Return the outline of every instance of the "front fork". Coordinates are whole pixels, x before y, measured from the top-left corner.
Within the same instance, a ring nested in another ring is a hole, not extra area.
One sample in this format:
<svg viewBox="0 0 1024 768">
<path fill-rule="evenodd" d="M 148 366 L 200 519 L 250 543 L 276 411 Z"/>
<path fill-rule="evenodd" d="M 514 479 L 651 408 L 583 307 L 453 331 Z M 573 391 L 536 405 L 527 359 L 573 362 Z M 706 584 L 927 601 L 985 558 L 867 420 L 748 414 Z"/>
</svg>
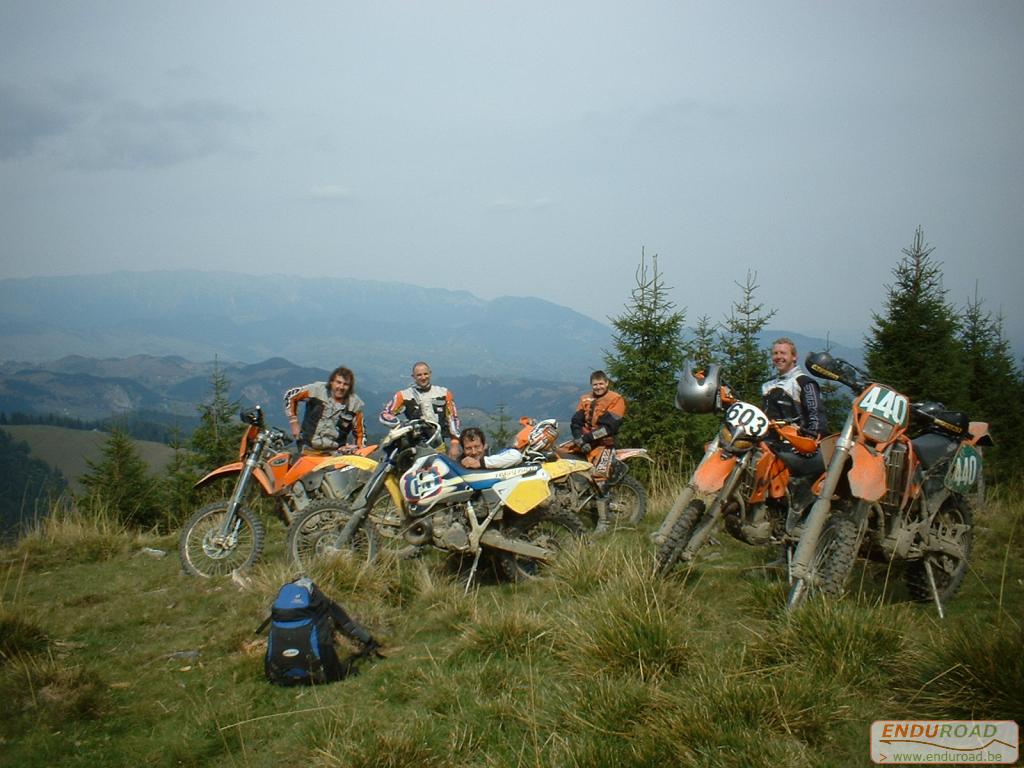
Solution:
<svg viewBox="0 0 1024 768">
<path fill-rule="evenodd" d="M 246 458 L 243 468 L 227 506 L 227 513 L 221 527 L 221 536 L 227 537 L 233 534 L 237 528 L 239 523 L 237 513 L 242 503 L 250 481 L 263 453 L 264 441 L 258 440 Z"/>
<path fill-rule="evenodd" d="M 365 519 L 374 501 L 384 485 L 385 479 L 394 465 L 391 460 L 385 460 L 379 465 L 377 470 L 371 477 L 355 500 L 350 519 L 341 530 L 336 540 L 335 545 L 338 549 L 342 548 L 350 541 L 355 532 Z"/>
<path fill-rule="evenodd" d="M 659 546 L 665 542 L 683 512 L 692 500 L 696 492 L 696 488 L 691 478 L 691 482 L 687 484 L 676 499 L 672 507 L 653 538 L 655 543 Z M 713 441 L 709 444 L 701 463 L 707 460 L 709 456 L 717 453 L 720 438 L 716 436 Z M 696 468 L 693 474 L 696 475 Z"/>
<path fill-rule="evenodd" d="M 853 421 L 851 414 L 837 440 L 835 450 L 821 488 L 804 524 L 791 564 L 791 575 L 795 582 L 787 606 L 793 608 L 799 603 L 806 586 L 809 566 L 814 557 L 820 535 L 830 514 L 833 495 L 845 468 L 852 447 Z"/>
<path fill-rule="evenodd" d="M 721 489 L 703 516 L 703 520 L 695 527 L 679 559 L 685 562 L 691 560 L 694 554 L 699 551 L 711 534 L 722 517 L 722 512 L 729 499 L 733 496 L 753 453 L 748 451 L 737 462 L 723 484 Z"/>
</svg>

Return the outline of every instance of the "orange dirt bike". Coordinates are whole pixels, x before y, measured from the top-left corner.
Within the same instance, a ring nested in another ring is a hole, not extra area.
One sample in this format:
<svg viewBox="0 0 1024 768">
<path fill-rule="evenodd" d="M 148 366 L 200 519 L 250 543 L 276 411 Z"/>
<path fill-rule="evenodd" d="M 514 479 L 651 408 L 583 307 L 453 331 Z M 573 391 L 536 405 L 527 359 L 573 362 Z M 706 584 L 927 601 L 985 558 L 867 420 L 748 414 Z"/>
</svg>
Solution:
<svg viewBox="0 0 1024 768">
<path fill-rule="evenodd" d="M 822 443 L 828 468 L 806 520 L 792 521 L 800 536 L 790 568 L 792 583 L 786 607 L 793 609 L 814 591 L 835 597 L 843 593 L 858 554 L 884 562 L 903 561 L 905 582 L 913 600 L 934 600 L 940 616 L 944 615 L 943 604 L 957 593 L 968 568 L 972 542 L 972 516 L 970 497 L 982 470 L 979 446 L 991 444 L 986 422 L 969 422 L 965 413 L 946 410 L 940 403 L 910 403 L 907 397 L 887 385 L 871 381 L 861 370 L 826 353 L 811 353 L 805 367 L 816 376 L 844 384 L 856 393 L 841 433 Z M 915 437 L 908 435 L 912 416 L 922 426 Z"/>
<path fill-rule="evenodd" d="M 240 419 L 248 426 L 241 438 L 238 461 L 217 468 L 198 481 L 194 487 L 200 488 L 220 479 L 235 478 L 235 486 L 230 498 L 217 500 L 199 509 L 184 526 L 179 539 L 179 556 L 184 570 L 191 575 L 209 577 L 246 569 L 257 561 L 262 552 L 265 535 L 263 522 L 246 504 L 254 484 L 262 497 L 274 500 L 276 513 L 286 525 L 314 499 L 346 495 L 351 492 L 352 468 L 340 461 L 343 455 L 297 455 L 284 449 L 293 440 L 279 428 L 266 426 L 262 408 L 258 407 L 241 412 Z M 376 446 L 369 446 L 357 452 L 364 455 L 373 451 Z"/>
<path fill-rule="evenodd" d="M 811 482 L 824 470 L 815 438 L 802 435 L 795 424 L 769 419 L 758 406 L 735 399 L 728 387 L 718 384 L 719 366 L 711 365 L 707 376 L 698 373 L 699 382 L 688 369 L 684 369 L 677 394 L 677 406 L 688 412 L 722 411 L 722 422 L 717 436 L 708 444 L 703 458 L 677 498 L 654 538 L 656 545 L 656 574 L 667 575 L 679 561 L 689 563 L 724 522 L 727 531 L 736 539 L 757 546 L 784 542 L 786 516 L 809 505 L 812 501 Z"/>
<path fill-rule="evenodd" d="M 534 420 L 528 417 L 520 417 L 522 427 L 516 438 L 516 446 L 523 454 L 526 461 L 541 462 L 551 477 L 551 487 L 561 507 L 577 514 L 592 531 L 598 528 L 602 511 L 598 505 L 604 504 L 605 528 L 612 529 L 624 526 L 634 526 L 643 519 L 646 509 L 646 492 L 641 483 L 629 473 L 624 460 L 638 456 L 650 460 L 645 449 L 614 449 L 610 475 L 604 482 L 596 478 L 594 465 L 589 461 L 573 457 L 570 449 L 575 446 L 570 442 L 556 446 L 559 430 L 555 419 Z"/>
</svg>

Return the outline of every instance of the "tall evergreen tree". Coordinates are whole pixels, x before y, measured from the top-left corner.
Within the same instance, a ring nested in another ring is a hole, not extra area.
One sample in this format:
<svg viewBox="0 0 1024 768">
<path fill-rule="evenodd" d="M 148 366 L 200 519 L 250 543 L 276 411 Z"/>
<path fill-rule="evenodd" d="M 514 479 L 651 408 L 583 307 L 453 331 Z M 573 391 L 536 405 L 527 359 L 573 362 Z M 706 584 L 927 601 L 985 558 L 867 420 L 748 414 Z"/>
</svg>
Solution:
<svg viewBox="0 0 1024 768">
<path fill-rule="evenodd" d="M 216 362 L 211 377 L 212 392 L 209 400 L 199 405 L 200 423 L 191 436 L 191 446 L 197 468 L 204 470 L 212 469 L 237 459 L 238 445 L 245 427 L 238 418 L 240 400 L 229 401 L 230 381 Z"/>
<path fill-rule="evenodd" d="M 613 319 L 613 351 L 604 358 L 614 387 L 627 401 L 627 415 L 620 433 L 619 442 L 646 446 L 656 459 L 677 455 L 685 430 L 682 415 L 674 406 L 677 373 L 681 368 L 684 357 L 681 335 L 685 313 L 675 309 L 675 304 L 667 296 L 668 288 L 658 267 L 657 256 L 653 256 L 649 263 L 643 251 L 636 273 L 636 283 L 624 313 Z"/>
<path fill-rule="evenodd" d="M 197 504 L 197 495 L 193 487 L 200 475 L 195 466 L 195 457 L 186 447 L 181 438 L 179 429 L 174 428 L 170 444 L 174 451 L 171 461 L 167 465 L 159 483 L 161 506 L 164 511 L 165 523 L 168 529 L 175 528 L 189 516 Z"/>
<path fill-rule="evenodd" d="M 66 488 L 66 482 L 61 472 L 32 455 L 27 442 L 15 440 L 7 431 L 0 429 L 0 460 L 5 470 L 0 476 L 0 541 L 15 537 L 27 522 L 46 514 L 53 502 Z"/>
<path fill-rule="evenodd" d="M 756 301 L 755 295 L 758 288 L 756 272 L 747 272 L 745 283 L 735 283 L 741 290 L 741 299 L 732 304 L 730 315 L 721 325 L 719 337 L 719 349 L 722 354 L 723 379 L 740 399 L 759 404 L 761 400 L 761 384 L 771 376 L 772 370 L 770 366 L 768 350 L 760 346 L 759 335 L 777 310 L 766 311 L 763 304 Z"/>
<path fill-rule="evenodd" d="M 988 421 L 995 445 L 991 450 L 986 451 L 985 465 L 989 476 L 1012 482 L 1021 480 L 1024 448 L 1019 441 L 999 438 L 1018 435 L 1024 431 L 1024 378 L 1014 359 L 1008 340 L 1004 335 L 1002 318 L 985 311 L 976 289 L 974 299 L 968 302 L 963 318 L 960 338 L 967 366 L 968 392 L 966 408 L 972 421 Z"/>
<path fill-rule="evenodd" d="M 895 283 L 887 288 L 885 315 L 873 314 L 874 325 L 865 340 L 865 360 L 872 378 L 890 385 L 914 400 L 940 401 L 949 407 L 961 407 L 968 402 L 967 369 L 958 335 L 960 324 L 957 312 L 946 300 L 947 291 L 943 288 L 941 266 L 930 257 L 934 249 L 925 242 L 922 228 L 918 226 L 912 246 L 901 250 L 904 255 L 893 271 Z"/>
<path fill-rule="evenodd" d="M 123 525 L 138 528 L 149 528 L 162 522 L 156 481 L 148 475 L 147 466 L 129 436 L 119 428 L 115 427 L 102 448 L 102 460 L 98 462 L 87 460 L 88 471 L 79 479 L 86 491 L 79 501 L 109 509 Z"/>
</svg>

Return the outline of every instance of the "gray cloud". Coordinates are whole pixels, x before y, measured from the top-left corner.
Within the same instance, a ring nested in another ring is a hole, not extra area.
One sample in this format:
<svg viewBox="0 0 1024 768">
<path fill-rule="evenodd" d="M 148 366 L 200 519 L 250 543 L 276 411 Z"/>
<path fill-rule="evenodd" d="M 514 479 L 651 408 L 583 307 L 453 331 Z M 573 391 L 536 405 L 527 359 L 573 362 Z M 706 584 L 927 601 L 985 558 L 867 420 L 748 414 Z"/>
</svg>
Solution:
<svg viewBox="0 0 1024 768">
<path fill-rule="evenodd" d="M 0 83 L 0 161 L 31 155 L 48 138 L 64 133 L 73 122 L 73 117 L 68 111 L 8 84 Z"/>
</svg>

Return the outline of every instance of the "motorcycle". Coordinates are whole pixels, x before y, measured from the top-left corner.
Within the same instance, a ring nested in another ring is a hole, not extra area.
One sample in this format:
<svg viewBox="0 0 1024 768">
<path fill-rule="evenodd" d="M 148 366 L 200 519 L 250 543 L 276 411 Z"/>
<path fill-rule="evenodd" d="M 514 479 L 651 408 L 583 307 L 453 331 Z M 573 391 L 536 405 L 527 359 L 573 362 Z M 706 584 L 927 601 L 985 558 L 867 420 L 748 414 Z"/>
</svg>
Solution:
<svg viewBox="0 0 1024 768">
<path fill-rule="evenodd" d="M 806 519 L 792 519 L 788 526 L 799 531 L 799 540 L 790 567 L 792 583 L 786 607 L 793 610 L 813 591 L 836 597 L 843 593 L 858 553 L 883 562 L 904 561 L 904 581 L 913 600 L 933 600 L 941 618 L 945 603 L 957 594 L 968 568 L 972 542 L 972 512 L 969 498 L 981 473 L 980 446 L 993 444 L 985 422 L 969 422 L 965 413 L 947 410 L 940 403 L 911 403 L 906 396 L 887 385 L 873 381 L 853 365 L 824 353 L 811 353 L 804 364 L 813 375 L 846 385 L 856 394 L 841 432 L 822 444 L 828 467 Z M 912 417 L 922 426 L 914 438 L 909 435 Z"/>
<path fill-rule="evenodd" d="M 334 456 L 298 455 L 285 449 L 292 438 L 278 428 L 266 426 L 262 408 L 257 406 L 240 414 L 241 421 L 248 425 L 241 438 L 238 461 L 214 469 L 196 483 L 195 488 L 203 488 L 218 480 L 234 478 L 235 483 L 231 496 L 206 505 L 193 514 L 184 527 L 179 537 L 179 556 L 184 570 L 191 575 L 209 577 L 246 569 L 257 561 L 262 552 L 265 536 L 263 522 L 245 505 L 254 482 L 260 495 L 273 500 L 276 514 L 286 525 L 314 499 L 344 495 L 351 492 L 346 472 L 351 469 L 339 461 L 344 454 Z M 359 455 L 371 453 L 377 446 L 368 446 L 358 450 Z"/>
<path fill-rule="evenodd" d="M 576 513 L 593 529 L 599 529 L 603 509 L 606 528 L 613 529 L 624 526 L 636 526 L 646 515 L 647 497 L 645 488 L 629 471 L 626 461 L 638 457 L 651 461 L 645 448 L 598 448 L 591 451 L 586 461 L 574 457 L 580 455 L 577 446 L 570 440 L 555 446 L 559 432 L 556 419 L 535 420 L 529 417 L 520 417 L 522 427 L 516 437 L 516 447 L 533 460 L 549 460 L 559 457 L 564 464 L 545 468 L 553 475 L 553 486 L 562 506 Z M 606 477 L 599 477 L 594 463 L 603 459 L 609 463 Z"/>
<path fill-rule="evenodd" d="M 565 540 L 581 536 L 582 527 L 577 517 L 561 509 L 550 488 L 550 476 L 541 464 L 532 463 L 496 470 L 464 468 L 435 449 L 441 443 L 439 426 L 423 420 L 412 420 L 392 429 L 381 443 L 382 460 L 377 462 L 359 457 L 342 457 L 342 461 L 370 472 L 353 502 L 336 499 L 317 500 L 295 519 L 288 531 L 288 553 L 294 562 L 306 569 L 314 559 L 346 551 L 372 562 L 380 545 L 379 530 L 387 527 L 401 534 L 406 543 L 416 548 L 431 545 L 443 551 L 474 556 L 466 589 L 471 583 L 483 551 L 494 555 L 503 574 L 513 580 L 533 577 L 544 564 L 549 564 Z"/>
<path fill-rule="evenodd" d="M 818 440 L 802 435 L 794 423 L 770 419 L 758 406 L 736 399 L 727 386 L 718 383 L 718 366 L 710 366 L 707 380 L 696 383 L 697 388 L 704 391 L 696 408 L 685 392 L 696 382 L 687 368 L 680 380 L 676 405 L 683 410 L 706 412 L 709 402 L 712 410 L 723 413 L 721 426 L 687 484 L 677 497 L 654 538 L 656 549 L 656 574 L 666 576 L 679 561 L 689 563 L 724 522 L 727 532 L 739 541 L 756 546 L 783 542 L 788 514 L 810 503 L 811 480 L 823 471 L 824 467 L 817 453 Z"/>
</svg>

